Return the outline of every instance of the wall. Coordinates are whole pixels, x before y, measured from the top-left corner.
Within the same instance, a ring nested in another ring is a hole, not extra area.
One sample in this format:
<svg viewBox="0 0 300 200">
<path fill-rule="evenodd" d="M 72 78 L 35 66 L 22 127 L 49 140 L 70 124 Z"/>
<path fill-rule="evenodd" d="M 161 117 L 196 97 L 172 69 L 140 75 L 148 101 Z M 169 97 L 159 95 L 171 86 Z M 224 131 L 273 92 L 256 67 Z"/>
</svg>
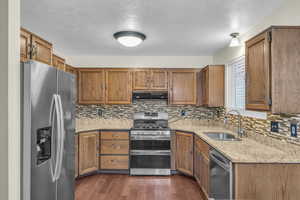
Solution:
<svg viewBox="0 0 300 200">
<path fill-rule="evenodd" d="M 172 68 L 189 68 L 202 67 L 213 63 L 213 56 L 70 56 L 66 58 L 67 62 L 76 67 L 151 67 Z"/>
<path fill-rule="evenodd" d="M 281 138 L 287 138 L 288 140 L 299 141 L 299 137 L 296 139 L 290 137 L 290 122 L 298 121 L 298 128 L 299 126 L 300 116 L 289 117 L 289 116 L 272 115 L 268 113 L 264 114 L 266 115 L 258 120 L 258 113 L 249 111 L 250 116 L 244 116 L 243 120 L 245 127 L 248 131 Z M 300 7 L 300 0 L 286 0 L 283 6 L 277 10 L 274 11 L 273 14 L 267 17 L 260 23 L 250 29 L 246 33 L 242 34 L 240 38 L 243 43 L 247 40 L 261 32 L 266 29 L 272 25 L 293 25 L 300 26 L 300 17 L 299 13 Z M 229 64 L 233 60 L 245 54 L 245 46 L 243 46 L 234 48 L 226 47 L 217 52 L 213 57 L 214 64 Z M 232 92 L 230 88 L 229 80 L 231 79 L 229 71 L 227 66 L 226 71 L 226 108 L 230 107 L 230 100 L 232 96 Z M 270 123 L 272 120 L 280 122 L 280 130 L 278 134 L 270 131 Z M 231 115 L 232 122 L 236 124 L 237 120 L 235 116 Z M 259 116 L 262 116 L 260 112 Z"/>
<path fill-rule="evenodd" d="M 179 105 L 181 106 L 168 105 L 166 100 L 138 100 L 129 105 L 77 105 L 77 109 L 76 116 L 77 119 L 82 118 L 88 118 L 92 119 L 97 118 L 111 119 L 109 118 L 128 119 L 132 119 L 133 114 L 137 112 L 166 112 L 169 114 L 169 118 L 199 119 L 205 119 L 214 117 L 212 113 L 213 109 L 208 109 L 203 107 L 199 107 L 190 105 Z M 98 110 L 102 110 L 102 116 L 97 115 Z M 181 116 L 181 111 L 185 111 L 186 116 Z"/>
<path fill-rule="evenodd" d="M 20 60 L 19 53 L 20 46 L 19 42 L 20 32 L 20 0 L 1 0 L 0 3 L 0 94 L 1 92 L 0 101 L 0 125 L 1 129 L 0 134 L 0 156 L 1 160 L 0 165 L 0 200 L 20 200 L 20 173 L 21 169 L 20 164 L 20 136 L 21 138 L 20 129 Z"/>
<path fill-rule="evenodd" d="M 251 28 L 246 33 L 242 34 L 240 38 L 242 42 L 246 41 L 247 40 L 271 26 L 274 25 L 292 25 L 299 26 L 300 24 L 300 17 L 299 13 L 300 7 L 300 1 L 298 0 L 285 0 L 285 2 L 282 7 L 277 10 L 274 11 L 273 14 L 265 18 L 262 22 Z M 229 63 L 232 59 L 236 58 L 245 54 L 245 48 L 246 47 L 242 46 L 241 47 L 229 48 L 231 47 L 226 47 L 217 52 L 213 57 L 213 60 L 214 64 L 225 64 Z"/>
</svg>

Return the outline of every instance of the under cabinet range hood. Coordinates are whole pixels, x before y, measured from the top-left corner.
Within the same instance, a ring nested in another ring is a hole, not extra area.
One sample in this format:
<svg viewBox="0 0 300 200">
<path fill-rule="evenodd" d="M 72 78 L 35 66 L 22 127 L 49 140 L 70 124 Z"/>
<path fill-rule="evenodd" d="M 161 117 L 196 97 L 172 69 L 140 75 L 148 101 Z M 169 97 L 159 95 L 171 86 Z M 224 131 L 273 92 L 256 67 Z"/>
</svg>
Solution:
<svg viewBox="0 0 300 200">
<path fill-rule="evenodd" d="M 168 92 L 166 91 L 137 91 L 133 92 L 133 100 L 138 100 L 140 99 L 145 100 L 149 99 L 147 100 L 167 100 L 168 98 Z"/>
</svg>

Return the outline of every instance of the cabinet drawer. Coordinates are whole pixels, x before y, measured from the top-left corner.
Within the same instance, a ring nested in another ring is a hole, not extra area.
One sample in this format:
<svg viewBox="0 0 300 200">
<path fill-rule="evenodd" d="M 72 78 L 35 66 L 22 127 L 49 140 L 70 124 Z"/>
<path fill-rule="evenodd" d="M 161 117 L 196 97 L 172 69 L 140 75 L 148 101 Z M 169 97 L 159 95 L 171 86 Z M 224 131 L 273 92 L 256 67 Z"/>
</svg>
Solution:
<svg viewBox="0 0 300 200">
<path fill-rule="evenodd" d="M 128 169 L 129 157 L 127 156 L 101 156 L 101 164 L 100 162 L 101 169 Z"/>
<path fill-rule="evenodd" d="M 101 154 L 128 154 L 129 148 L 129 141 L 123 140 L 101 140 Z"/>
<path fill-rule="evenodd" d="M 124 131 L 123 132 L 119 132 L 111 131 L 112 132 L 104 131 L 106 132 L 101 132 L 101 139 L 129 139 L 129 133 Z"/>
<path fill-rule="evenodd" d="M 207 157 L 205 158 L 209 158 L 209 145 L 204 142 L 204 141 L 197 137 L 196 137 L 195 141 L 195 145 L 198 150 L 205 156 Z"/>
</svg>

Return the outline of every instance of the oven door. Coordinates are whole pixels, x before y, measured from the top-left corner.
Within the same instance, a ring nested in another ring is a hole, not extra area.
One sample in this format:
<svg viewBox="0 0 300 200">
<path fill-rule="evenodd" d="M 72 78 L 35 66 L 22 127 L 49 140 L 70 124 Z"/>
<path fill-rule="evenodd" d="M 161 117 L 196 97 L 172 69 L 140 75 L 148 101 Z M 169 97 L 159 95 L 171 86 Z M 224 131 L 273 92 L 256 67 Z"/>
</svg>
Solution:
<svg viewBox="0 0 300 200">
<path fill-rule="evenodd" d="M 130 155 L 130 174 L 133 175 L 170 175 L 171 161 L 171 154 L 170 150 L 151 151 L 139 150 L 131 150 Z"/>
<path fill-rule="evenodd" d="M 131 146 L 130 148 L 133 150 L 148 150 L 152 151 L 159 150 L 170 150 L 171 146 L 170 141 L 169 139 L 163 140 L 156 140 L 150 139 L 152 140 L 131 140 L 130 144 Z"/>
</svg>

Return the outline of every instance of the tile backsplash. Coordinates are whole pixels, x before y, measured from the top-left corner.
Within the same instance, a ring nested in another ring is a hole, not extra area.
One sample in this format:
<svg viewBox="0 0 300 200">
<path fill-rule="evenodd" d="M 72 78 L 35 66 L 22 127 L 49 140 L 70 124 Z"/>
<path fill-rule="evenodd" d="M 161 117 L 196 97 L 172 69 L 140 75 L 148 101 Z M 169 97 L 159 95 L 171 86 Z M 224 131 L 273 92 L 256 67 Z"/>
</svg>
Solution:
<svg viewBox="0 0 300 200">
<path fill-rule="evenodd" d="M 191 105 L 182 105 L 178 106 L 172 105 L 168 105 L 166 100 L 138 100 L 129 105 L 77 105 L 76 118 L 101 118 L 108 119 L 113 118 L 122 119 L 132 119 L 133 114 L 137 112 L 166 112 L 169 114 L 169 118 L 192 119 L 203 119 L 212 118 L 215 113 L 215 109 L 209 109 L 204 107 L 200 107 Z"/>
</svg>

